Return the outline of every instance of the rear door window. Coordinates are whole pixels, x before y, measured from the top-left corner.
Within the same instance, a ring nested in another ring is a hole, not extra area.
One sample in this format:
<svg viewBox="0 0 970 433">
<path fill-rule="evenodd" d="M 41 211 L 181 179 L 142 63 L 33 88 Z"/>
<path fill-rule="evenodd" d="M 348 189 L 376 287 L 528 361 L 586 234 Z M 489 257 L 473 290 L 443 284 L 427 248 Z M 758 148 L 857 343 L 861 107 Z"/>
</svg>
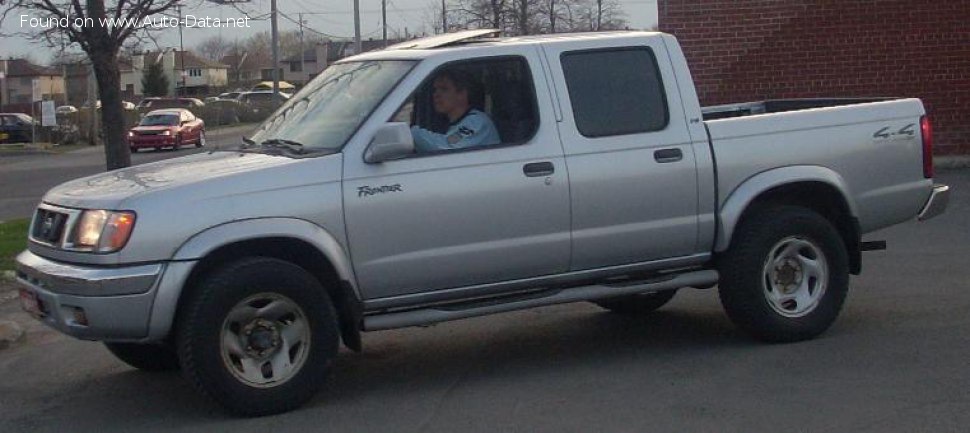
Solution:
<svg viewBox="0 0 970 433">
<path fill-rule="evenodd" d="M 577 128 L 582 135 L 588 137 L 601 137 L 659 131 L 667 126 L 669 118 L 665 94 L 655 56 L 649 47 L 630 47 L 576 51 L 563 53 L 560 58 Z"/>
</svg>

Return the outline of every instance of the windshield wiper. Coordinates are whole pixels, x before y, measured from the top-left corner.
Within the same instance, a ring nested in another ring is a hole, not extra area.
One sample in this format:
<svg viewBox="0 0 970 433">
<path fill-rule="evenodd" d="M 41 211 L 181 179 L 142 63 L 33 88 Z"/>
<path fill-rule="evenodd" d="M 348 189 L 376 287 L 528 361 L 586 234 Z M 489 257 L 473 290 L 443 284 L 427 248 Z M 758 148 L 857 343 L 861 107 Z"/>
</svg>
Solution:
<svg viewBox="0 0 970 433">
<path fill-rule="evenodd" d="M 291 140 L 276 138 L 271 138 L 273 139 L 268 139 L 261 142 L 260 145 L 264 147 L 270 147 L 283 148 L 287 149 L 296 153 L 304 153 L 304 144 Z"/>
</svg>

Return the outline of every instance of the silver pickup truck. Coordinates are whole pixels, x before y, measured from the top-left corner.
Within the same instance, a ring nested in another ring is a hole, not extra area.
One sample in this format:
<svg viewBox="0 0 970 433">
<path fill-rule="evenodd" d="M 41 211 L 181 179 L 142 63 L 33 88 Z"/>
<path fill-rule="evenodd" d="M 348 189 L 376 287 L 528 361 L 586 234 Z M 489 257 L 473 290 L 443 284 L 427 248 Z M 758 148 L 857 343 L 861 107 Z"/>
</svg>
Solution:
<svg viewBox="0 0 970 433">
<path fill-rule="evenodd" d="M 931 129 L 919 99 L 771 101 L 701 108 L 687 64 L 675 37 L 661 33 L 625 32 L 502 38 L 485 29 L 426 38 L 345 59 L 330 66 L 278 110 L 244 144 L 79 179 L 54 188 L 42 198 L 30 227 L 29 248 L 16 258 L 23 306 L 40 320 L 73 337 L 101 341 L 121 360 L 142 370 L 180 369 L 194 386 L 233 413 L 252 416 L 283 412 L 305 403 L 321 388 L 340 344 L 361 351 L 361 332 L 413 326 L 561 303 L 591 301 L 613 312 L 646 314 L 662 306 L 680 289 L 716 287 L 731 320 L 756 338 L 774 343 L 814 338 L 834 323 L 848 291 L 849 275 L 862 271 L 862 251 L 883 248 L 884 241 L 863 241 L 863 234 L 895 224 L 939 215 L 947 205 L 948 187 L 933 184 Z M 421 128 L 453 145 L 475 134 L 441 108 L 445 94 L 460 97 L 501 141 L 417 152 L 412 128 Z M 460 71 L 462 83 L 436 84 L 445 71 Z"/>
</svg>

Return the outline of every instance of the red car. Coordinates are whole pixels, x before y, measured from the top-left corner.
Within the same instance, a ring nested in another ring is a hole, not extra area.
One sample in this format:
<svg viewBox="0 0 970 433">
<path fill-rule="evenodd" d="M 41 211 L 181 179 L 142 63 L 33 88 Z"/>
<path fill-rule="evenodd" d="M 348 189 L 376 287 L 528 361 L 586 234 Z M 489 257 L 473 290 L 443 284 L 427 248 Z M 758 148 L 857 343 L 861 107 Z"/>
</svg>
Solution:
<svg viewBox="0 0 970 433">
<path fill-rule="evenodd" d="M 163 109 L 149 112 L 141 120 L 138 125 L 132 128 L 128 133 L 127 138 L 129 146 L 133 153 L 141 148 L 152 148 L 159 150 L 163 147 L 170 147 L 176 149 L 185 144 L 193 144 L 197 147 L 203 147 L 205 143 L 205 123 L 188 110 L 184 109 Z"/>
</svg>

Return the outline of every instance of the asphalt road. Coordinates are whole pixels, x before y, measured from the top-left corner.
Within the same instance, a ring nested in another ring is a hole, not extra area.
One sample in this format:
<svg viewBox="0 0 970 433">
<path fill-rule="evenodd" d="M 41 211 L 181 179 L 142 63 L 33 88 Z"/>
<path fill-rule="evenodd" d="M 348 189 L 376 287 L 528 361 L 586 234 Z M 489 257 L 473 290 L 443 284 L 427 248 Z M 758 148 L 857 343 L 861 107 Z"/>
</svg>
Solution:
<svg viewBox="0 0 970 433">
<path fill-rule="evenodd" d="M 0 221 L 30 216 L 44 193 L 53 187 L 67 181 L 86 176 L 104 172 L 106 167 L 103 147 L 93 147 L 63 154 L 22 154 L 10 151 L 0 152 Z M 241 136 L 253 130 L 253 126 L 243 126 L 207 131 L 208 147 L 227 146 L 239 143 Z M 165 149 L 160 151 L 142 150 L 132 155 L 132 164 L 136 165 L 186 155 L 203 151 L 192 146 L 185 146 L 176 151 Z"/>
<path fill-rule="evenodd" d="M 571 304 L 416 328 L 365 334 L 363 354 L 341 351 L 329 387 L 304 408 L 287 414 L 257 419 L 232 419 L 195 393 L 176 373 L 147 374 L 125 367 L 98 344 L 70 339 L 34 323 L 28 331 L 27 343 L 0 352 L 0 432 L 124 431 L 249 432 L 281 431 L 390 432 L 965 432 L 970 424 L 970 260 L 970 171 L 940 172 L 939 179 L 955 188 L 949 212 L 929 222 L 904 224 L 867 237 L 888 240 L 889 251 L 866 253 L 863 276 L 855 277 L 844 311 L 831 330 L 816 340 L 789 345 L 767 345 L 750 340 L 732 326 L 720 308 L 715 291 L 683 290 L 667 307 L 648 317 L 626 317 L 607 313 L 589 304 Z M 16 301 L 0 304 L 0 315 L 16 315 Z"/>
</svg>

